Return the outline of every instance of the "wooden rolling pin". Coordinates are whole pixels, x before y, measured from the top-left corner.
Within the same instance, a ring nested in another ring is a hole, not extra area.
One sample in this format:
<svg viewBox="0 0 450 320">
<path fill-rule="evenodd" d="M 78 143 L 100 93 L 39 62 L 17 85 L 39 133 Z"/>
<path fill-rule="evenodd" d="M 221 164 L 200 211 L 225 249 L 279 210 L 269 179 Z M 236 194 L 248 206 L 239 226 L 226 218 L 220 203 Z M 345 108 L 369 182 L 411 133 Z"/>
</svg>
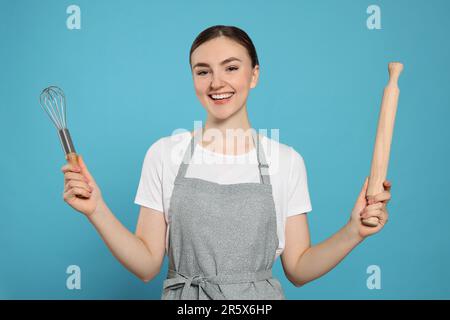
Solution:
<svg viewBox="0 0 450 320">
<path fill-rule="evenodd" d="M 396 115 L 398 100 L 400 91 L 398 87 L 398 79 L 403 69 L 403 64 L 396 62 L 392 62 L 388 64 L 389 80 L 387 85 L 384 90 L 379 117 L 371 168 L 366 195 L 366 199 L 368 199 L 375 195 L 384 191 L 384 187 L 383 184 L 386 178 L 387 174 L 390 153 L 390 149 Z M 379 221 L 376 216 L 361 220 L 363 224 L 370 227 L 375 227 L 378 225 Z"/>
</svg>

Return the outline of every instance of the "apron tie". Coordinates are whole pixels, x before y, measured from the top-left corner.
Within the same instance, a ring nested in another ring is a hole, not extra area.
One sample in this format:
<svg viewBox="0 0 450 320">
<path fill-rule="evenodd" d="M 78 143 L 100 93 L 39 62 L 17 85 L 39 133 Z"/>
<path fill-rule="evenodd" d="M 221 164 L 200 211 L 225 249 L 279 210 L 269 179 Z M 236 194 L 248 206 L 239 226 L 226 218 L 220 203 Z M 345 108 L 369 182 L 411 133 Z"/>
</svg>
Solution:
<svg viewBox="0 0 450 320">
<path fill-rule="evenodd" d="M 174 270 L 169 270 L 168 276 L 166 280 L 164 280 L 164 290 L 169 289 L 169 290 L 183 287 L 181 295 L 181 299 L 184 300 L 188 299 L 189 295 L 189 291 L 192 286 L 199 286 L 199 298 L 206 294 L 210 299 L 217 300 L 227 300 L 223 293 L 216 289 L 212 284 L 228 284 L 245 283 L 266 280 L 272 278 L 272 269 L 269 269 L 256 272 L 235 274 L 226 274 L 210 276 L 197 275 L 191 276 L 187 276 Z"/>
</svg>

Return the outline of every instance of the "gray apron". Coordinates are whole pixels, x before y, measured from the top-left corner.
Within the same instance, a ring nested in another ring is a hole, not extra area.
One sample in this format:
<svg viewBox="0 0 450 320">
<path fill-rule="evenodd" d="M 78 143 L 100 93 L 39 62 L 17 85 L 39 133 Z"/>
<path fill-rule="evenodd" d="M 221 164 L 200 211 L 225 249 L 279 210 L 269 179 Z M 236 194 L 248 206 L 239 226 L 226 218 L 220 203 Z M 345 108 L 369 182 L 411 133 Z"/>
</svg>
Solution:
<svg viewBox="0 0 450 320">
<path fill-rule="evenodd" d="M 257 154 L 260 177 L 260 183 L 220 184 L 197 178 L 187 178 L 185 175 L 197 141 L 201 138 L 201 130 L 195 132 L 187 149 L 175 180 L 168 213 L 169 227 L 169 269 L 167 277 L 164 281 L 161 299 L 168 300 L 188 299 L 203 300 L 213 299 L 218 300 L 234 299 L 245 300 L 268 299 L 285 299 L 280 282 L 272 276 L 272 268 L 278 244 L 276 214 L 268 168 L 258 134 L 252 129 L 253 140 L 257 149 Z"/>
</svg>

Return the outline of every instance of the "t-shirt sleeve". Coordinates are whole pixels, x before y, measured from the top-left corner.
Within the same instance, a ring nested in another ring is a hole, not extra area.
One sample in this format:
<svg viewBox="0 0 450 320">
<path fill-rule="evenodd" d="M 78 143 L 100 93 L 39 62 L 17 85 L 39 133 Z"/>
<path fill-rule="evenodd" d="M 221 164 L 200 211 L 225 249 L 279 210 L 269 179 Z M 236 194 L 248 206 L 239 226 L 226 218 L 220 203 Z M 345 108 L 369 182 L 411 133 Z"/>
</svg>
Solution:
<svg viewBox="0 0 450 320">
<path fill-rule="evenodd" d="M 146 153 L 141 171 L 141 175 L 135 199 L 136 204 L 157 210 L 163 213 L 163 204 L 162 181 L 163 162 L 162 159 L 163 145 L 162 145 L 161 139 L 151 145 L 151 146 Z"/>
<path fill-rule="evenodd" d="M 308 187 L 306 167 L 303 158 L 296 150 L 291 147 L 291 162 L 288 187 L 288 202 L 287 209 L 288 207 L 287 217 L 312 211 L 312 208 L 309 193 Z"/>
</svg>

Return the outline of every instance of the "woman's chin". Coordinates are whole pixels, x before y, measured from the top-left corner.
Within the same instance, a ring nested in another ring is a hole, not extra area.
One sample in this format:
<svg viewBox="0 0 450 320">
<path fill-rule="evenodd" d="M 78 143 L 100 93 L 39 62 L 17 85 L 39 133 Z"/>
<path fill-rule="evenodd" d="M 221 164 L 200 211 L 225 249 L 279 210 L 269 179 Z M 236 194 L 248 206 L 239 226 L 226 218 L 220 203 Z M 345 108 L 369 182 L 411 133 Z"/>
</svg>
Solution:
<svg viewBox="0 0 450 320">
<path fill-rule="evenodd" d="M 212 117 L 217 120 L 225 120 L 235 113 L 236 110 L 230 108 L 230 109 L 217 110 L 217 109 L 213 107 L 214 108 L 209 108 L 208 111 L 211 117 Z"/>
</svg>

